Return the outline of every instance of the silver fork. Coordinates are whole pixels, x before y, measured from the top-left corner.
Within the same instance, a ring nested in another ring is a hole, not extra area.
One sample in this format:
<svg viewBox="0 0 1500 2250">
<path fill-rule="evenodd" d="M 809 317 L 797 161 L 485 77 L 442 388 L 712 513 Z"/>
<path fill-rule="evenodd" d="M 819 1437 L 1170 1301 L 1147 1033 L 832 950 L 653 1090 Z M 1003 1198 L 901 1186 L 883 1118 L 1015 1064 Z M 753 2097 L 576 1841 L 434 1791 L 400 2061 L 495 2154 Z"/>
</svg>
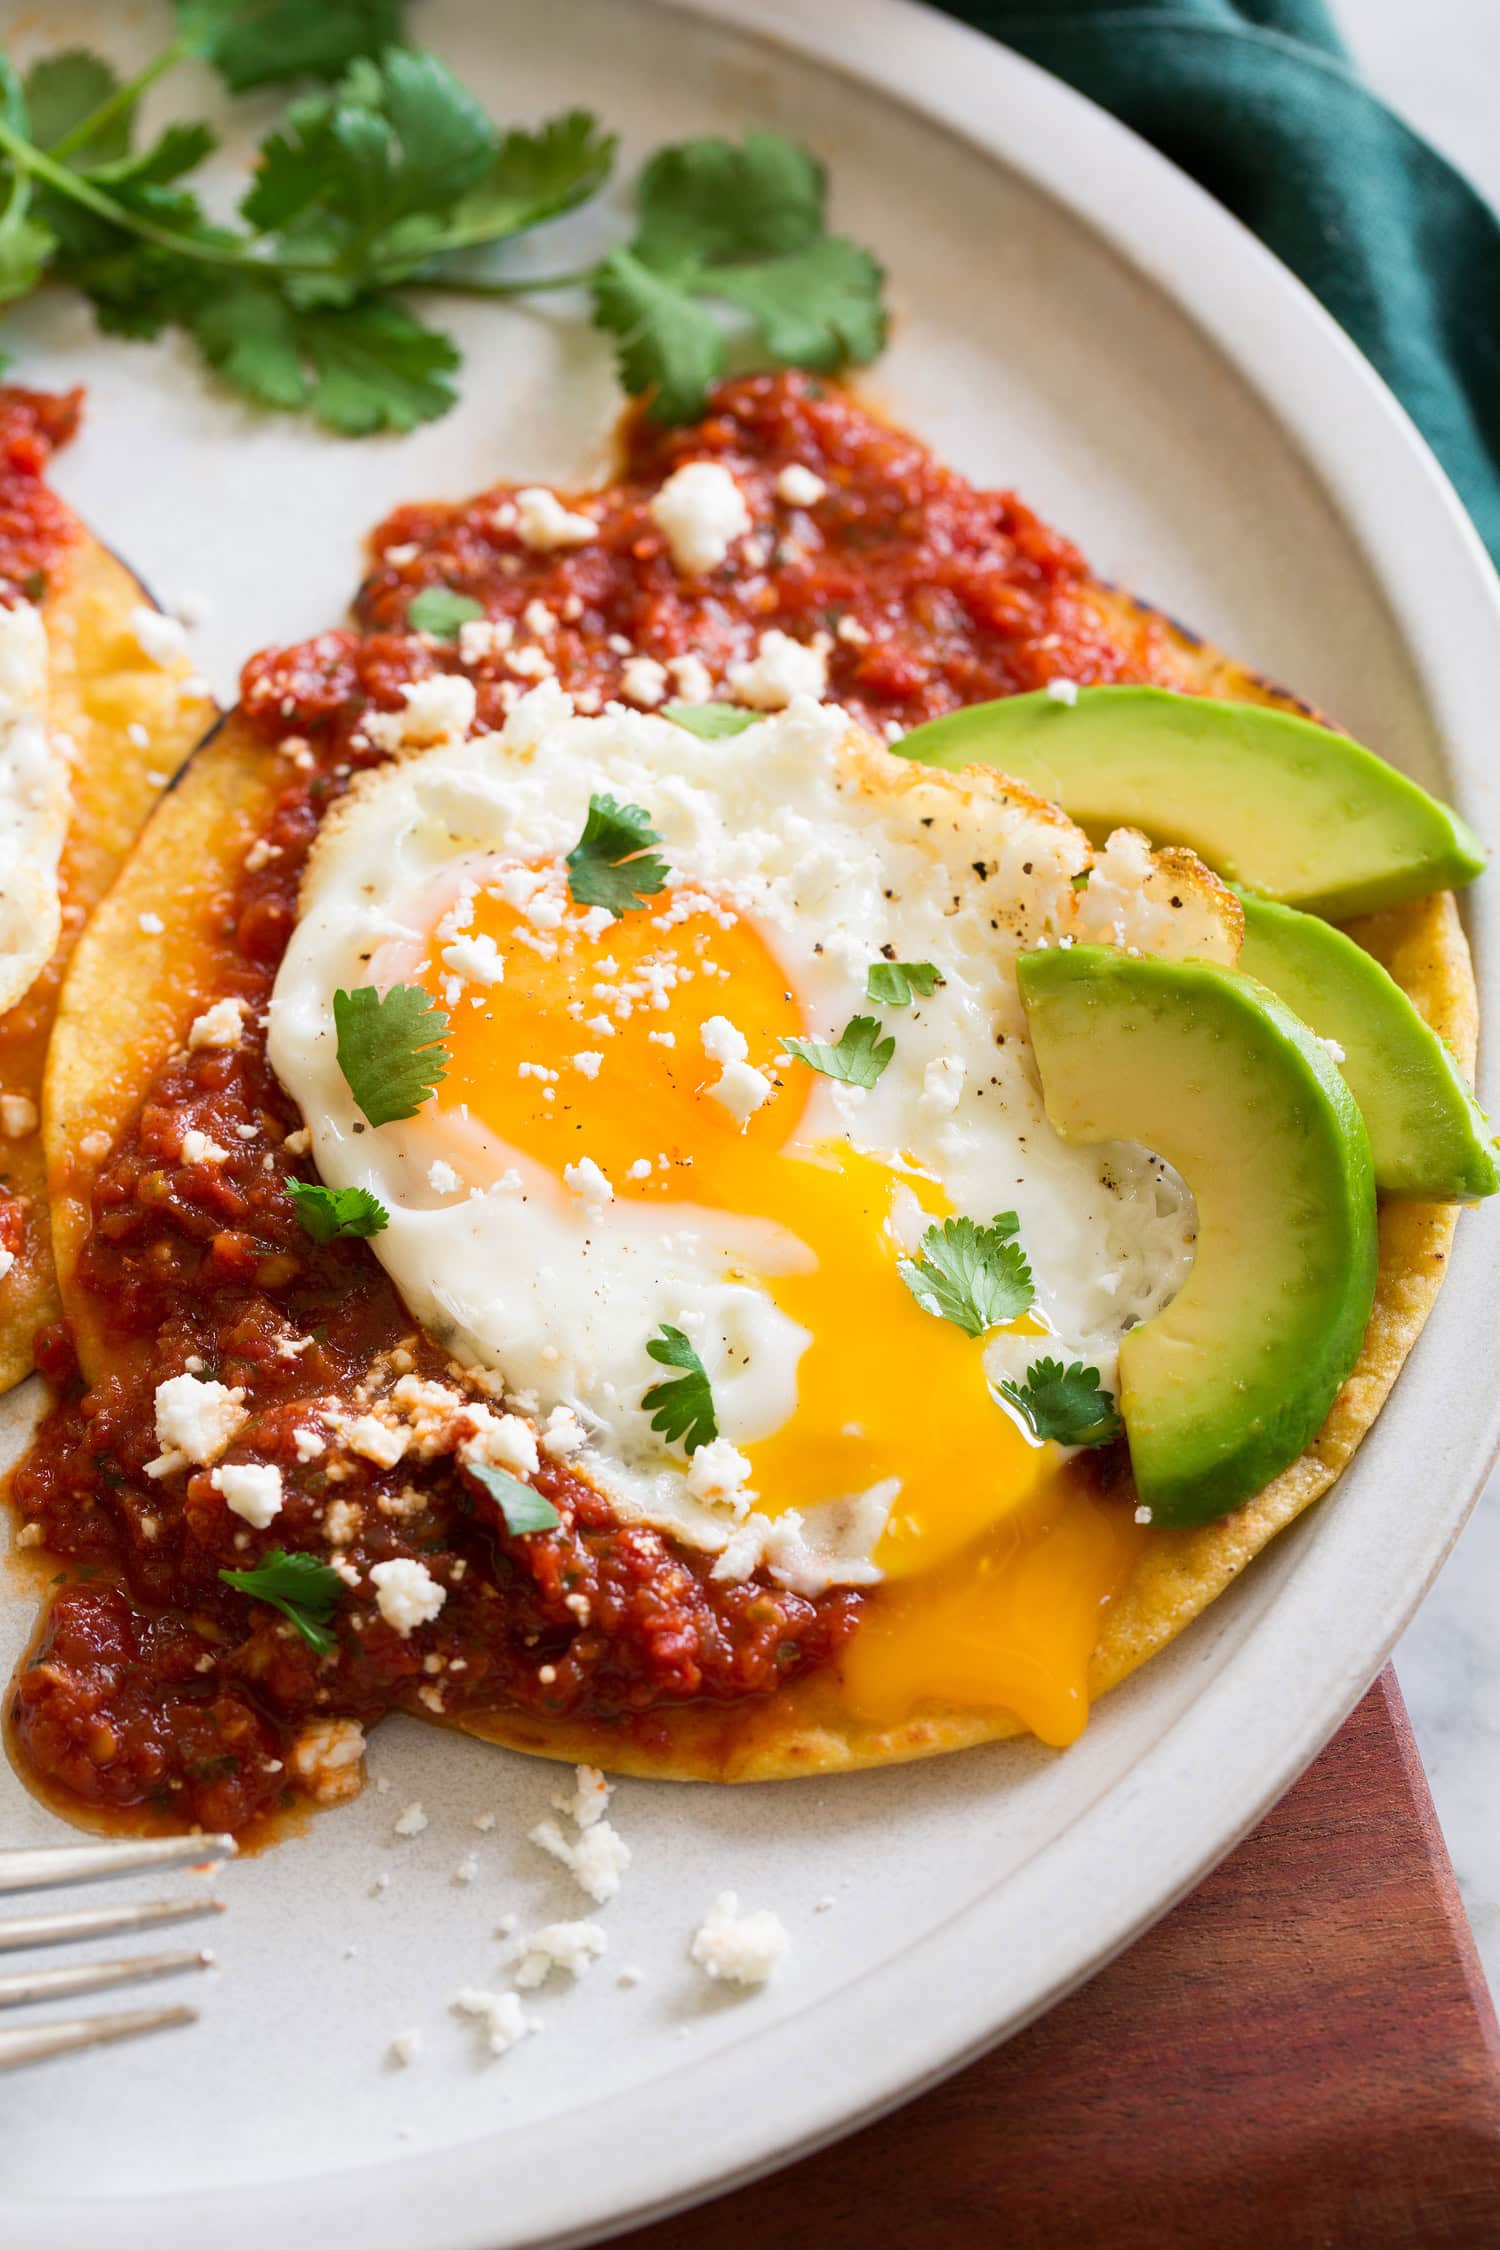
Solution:
<svg viewBox="0 0 1500 2250">
<path fill-rule="evenodd" d="M 206 1875 L 237 1850 L 229 1835 L 200 1835 L 0 1851 L 0 1896 L 92 1882 L 148 1870 L 200 1864 Z M 146 1930 L 223 1911 L 223 1901 L 207 1894 L 100 1908 L 25 1915 L 0 1922 L 0 1953 Z M 211 1966 L 214 1956 L 208 1950 L 192 1949 L 0 1974 L 0 2010 L 30 2002 L 67 1998 Z M 60 2021 L 24 2029 L 0 2028 L 0 2070 L 196 2021 L 196 2009 L 180 2006 L 135 2009 Z"/>
</svg>

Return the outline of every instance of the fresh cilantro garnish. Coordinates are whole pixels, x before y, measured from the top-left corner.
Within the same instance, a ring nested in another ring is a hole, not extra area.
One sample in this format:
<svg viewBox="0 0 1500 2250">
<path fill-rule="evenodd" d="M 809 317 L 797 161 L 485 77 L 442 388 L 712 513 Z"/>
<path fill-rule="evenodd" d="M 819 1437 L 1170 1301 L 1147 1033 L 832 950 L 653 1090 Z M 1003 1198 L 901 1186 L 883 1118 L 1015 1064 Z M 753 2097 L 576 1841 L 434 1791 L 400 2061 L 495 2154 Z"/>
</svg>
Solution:
<svg viewBox="0 0 1500 2250">
<path fill-rule="evenodd" d="M 621 376 L 628 391 L 650 395 L 650 415 L 662 421 L 689 419 L 702 411 L 707 391 L 726 366 L 727 333 L 706 299 L 733 307 L 749 326 L 759 363 L 831 371 L 874 359 L 885 339 L 881 268 L 867 251 L 826 231 L 826 175 L 810 152 L 771 132 L 754 132 L 740 145 L 709 137 L 663 149 L 647 164 L 638 184 L 638 229 L 631 243 L 607 255 L 593 278 L 595 320 L 616 337 Z"/>
<path fill-rule="evenodd" d="M 326 1628 L 344 1592 L 343 1582 L 335 1570 L 306 1553 L 273 1550 L 255 1567 L 244 1571 L 221 1569 L 218 1574 L 223 1582 L 281 1612 L 319 1656 L 337 1652 L 337 1636 Z"/>
<path fill-rule="evenodd" d="M 1080 893 L 1087 889 L 1092 871 L 1092 867 L 1087 867 L 1073 875 L 1070 879 L 1070 886 L 1075 893 Z"/>
<path fill-rule="evenodd" d="M 1074 1362 L 1067 1366 L 1048 1357 L 1033 1361 L 1022 1386 L 1003 1380 L 999 1387 L 1004 1397 L 1023 1415 L 1037 1437 L 1076 1447 L 1095 1447 L 1119 1437 L 1123 1426 L 1112 1395 L 1100 1386 L 1098 1369 Z"/>
<path fill-rule="evenodd" d="M 660 715 L 694 735 L 704 739 L 718 739 L 736 735 L 761 721 L 765 714 L 725 703 L 712 701 L 697 703 L 674 701 L 661 706 Z"/>
<path fill-rule="evenodd" d="M 514 1536 L 555 1529 L 561 1521 L 560 1513 L 542 1494 L 504 1470 L 476 1461 L 465 1464 L 498 1505 L 507 1529 Z"/>
<path fill-rule="evenodd" d="M 331 1188 L 323 1184 L 291 1179 L 286 1182 L 286 1190 L 294 1205 L 301 1227 L 317 1243 L 324 1244 L 341 1237 L 369 1238 L 389 1225 L 388 1210 L 371 1194 L 361 1187 Z"/>
<path fill-rule="evenodd" d="M 957 1326 L 974 1338 L 1025 1313 L 1034 1301 L 1034 1286 L 1026 1255 L 1016 1238 L 1019 1221 L 1014 1212 L 997 1215 L 988 1226 L 963 1216 L 929 1226 L 922 1238 L 919 1257 L 898 1260 L 900 1276 L 924 1310 Z"/>
<path fill-rule="evenodd" d="M 926 962 L 901 962 L 881 960 L 871 964 L 867 972 L 866 995 L 874 1003 L 902 1008 L 910 1004 L 914 995 L 928 998 L 943 980 L 934 964 Z"/>
<path fill-rule="evenodd" d="M 484 605 L 479 601 L 445 586 L 431 586 L 423 589 L 412 598 L 407 608 L 407 622 L 411 630 L 446 639 L 455 639 L 462 624 L 484 618 Z"/>
<path fill-rule="evenodd" d="M 883 1036 L 876 1018 L 857 1015 L 849 1021 L 835 1046 L 789 1036 L 783 1043 L 788 1052 L 819 1073 L 865 1088 L 873 1087 L 895 1054 L 895 1040 L 889 1035 Z"/>
<path fill-rule="evenodd" d="M 709 1377 L 687 1336 L 679 1328 L 663 1323 L 659 1335 L 646 1343 L 647 1354 L 660 1365 L 684 1371 L 676 1379 L 651 1386 L 643 1395 L 642 1406 L 651 1411 L 651 1427 L 665 1435 L 669 1443 L 681 1440 L 688 1455 L 719 1436 Z"/>
<path fill-rule="evenodd" d="M 371 1125 L 377 1126 L 414 1116 L 446 1075 L 448 1016 L 434 1004 L 424 987 L 396 984 L 382 995 L 372 986 L 334 992 L 333 1003 L 339 1066 L 358 1107 Z"/>
<path fill-rule="evenodd" d="M 124 82 L 104 58 L 76 49 L 42 57 L 22 81 L 0 51 L 0 302 L 25 296 L 46 279 L 74 286 L 92 302 L 101 329 L 139 339 L 180 328 L 225 381 L 268 409 L 308 412 L 342 434 L 408 430 L 452 406 L 459 354 L 448 336 L 422 322 L 404 299 L 416 290 L 503 299 L 563 288 L 589 288 L 596 320 L 615 336 L 623 378 L 661 420 L 694 415 L 726 362 L 725 310 L 753 342 L 760 364 L 833 368 L 870 359 L 884 340 L 880 270 L 868 253 L 825 230 L 826 179 L 813 155 L 772 133 L 663 149 L 643 171 L 634 240 L 573 272 L 511 274 L 474 258 L 594 198 L 612 171 L 616 142 L 587 111 L 570 111 L 530 129 L 502 130 L 438 57 L 404 46 L 402 0 L 177 0 L 178 36 Z M 135 142 L 140 97 L 185 61 L 207 60 L 234 91 L 302 80 L 326 82 L 295 97 L 261 147 L 236 221 L 211 218 L 190 179 L 217 143 L 203 122 L 171 121 L 149 142 Z"/>
<path fill-rule="evenodd" d="M 576 905 L 605 907 L 617 920 L 665 887 L 668 871 L 666 863 L 647 848 L 663 841 L 643 807 L 620 803 L 610 794 L 593 794 L 580 841 L 567 856 L 569 890 Z"/>
</svg>

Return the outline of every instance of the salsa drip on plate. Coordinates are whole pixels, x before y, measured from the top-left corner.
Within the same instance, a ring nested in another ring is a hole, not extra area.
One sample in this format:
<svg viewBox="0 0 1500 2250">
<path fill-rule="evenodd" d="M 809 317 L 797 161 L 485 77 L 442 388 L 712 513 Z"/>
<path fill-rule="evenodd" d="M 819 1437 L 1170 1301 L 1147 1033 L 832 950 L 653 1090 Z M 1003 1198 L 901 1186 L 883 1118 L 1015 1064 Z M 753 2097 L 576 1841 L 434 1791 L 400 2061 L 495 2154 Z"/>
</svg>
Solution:
<svg viewBox="0 0 1500 2250">
<path fill-rule="evenodd" d="M 646 1738 L 686 1705 L 739 1705 L 829 1666 L 872 1597 L 846 1587 L 808 1599 L 765 1580 L 714 1581 L 707 1558 L 613 1512 L 563 1461 L 545 1459 L 535 1481 L 561 1519 L 555 1530 L 512 1536 L 495 1498 L 457 1459 L 466 1408 L 482 1413 L 499 1386 L 417 1331 L 366 1242 L 315 1242 L 300 1226 L 285 1182 L 310 1176 L 300 1118 L 266 1062 L 263 1012 L 295 919 L 298 879 L 321 819 L 374 751 L 360 729 L 367 711 L 400 709 L 403 684 L 460 668 L 477 686 L 480 724 L 495 726 L 537 677 L 553 673 L 585 706 L 629 690 L 635 662 L 694 659 L 714 695 L 770 628 L 824 651 L 828 694 L 880 732 L 1049 680 L 1176 679 L 1166 631 L 1152 613 L 1107 610 L 1077 553 L 1009 496 L 980 493 L 842 394 L 784 375 L 726 384 L 703 424 L 671 432 L 632 422 L 617 484 L 574 500 L 597 524 L 587 544 L 526 543 L 510 487 L 461 506 L 406 507 L 381 527 L 353 629 L 256 656 L 244 670 L 242 715 L 276 763 L 273 809 L 212 916 L 197 1004 L 244 1002 L 242 1037 L 173 1051 L 93 1183 L 91 1230 L 70 1293 L 87 1320 L 43 1335 L 37 1358 L 61 1396 L 12 1485 L 28 1538 L 67 1564 L 12 1699 L 11 1725 L 25 1771 L 62 1800 L 242 1832 L 294 1799 L 346 1793 L 320 1752 L 330 1719 L 370 1723 L 391 1707 L 451 1721 L 485 1711 L 545 1712 Z M 285 1497 L 273 1523 L 255 1529 L 228 1508 L 207 1465 L 147 1475 L 158 1454 L 156 1386 L 183 1373 L 239 1394 L 234 1463 L 275 1465 Z M 730 466 L 764 531 L 700 579 L 678 576 L 647 503 L 674 467 L 710 458 Z M 321 1656 L 281 1614 L 221 1581 L 281 1548 L 332 1562 L 348 1588 L 333 1621 L 336 1653 Z M 446 1592 L 438 1616 L 403 1634 L 370 1597 L 371 1568 L 414 1557 Z M 463 641 L 408 630 L 412 597 L 434 586 L 473 598 L 496 631 Z M 349 1433 L 402 1398 L 422 1404 L 424 1436 L 393 1462 Z M 793 463 L 827 488 L 816 516 L 772 496 Z"/>
</svg>

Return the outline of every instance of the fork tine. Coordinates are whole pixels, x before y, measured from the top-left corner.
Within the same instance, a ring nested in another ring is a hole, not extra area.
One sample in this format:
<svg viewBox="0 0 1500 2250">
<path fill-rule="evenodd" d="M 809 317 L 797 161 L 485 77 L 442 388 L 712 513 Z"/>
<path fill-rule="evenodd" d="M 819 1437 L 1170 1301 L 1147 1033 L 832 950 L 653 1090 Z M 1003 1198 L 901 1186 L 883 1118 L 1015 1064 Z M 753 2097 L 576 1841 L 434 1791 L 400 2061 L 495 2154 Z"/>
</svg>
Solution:
<svg viewBox="0 0 1500 2250">
<path fill-rule="evenodd" d="M 214 1956 L 206 1950 L 189 1950 L 96 1963 L 69 1964 L 28 1972 L 0 1975 L 0 2008 L 98 1991 L 133 1982 L 144 1981 L 193 1969 L 204 1969 L 213 1965 Z"/>
<path fill-rule="evenodd" d="M 0 1955 L 26 1947 L 45 1946 L 112 1935 L 224 1912 L 224 1901 L 216 1897 L 161 1900 L 100 1909 L 85 1909 L 16 1917 L 0 1922 Z"/>
<path fill-rule="evenodd" d="M 0 2029 L 0 2070 L 79 2051 L 198 2021 L 195 2009 L 176 2005 L 170 2008 L 121 2011 L 97 2017 L 18 2029 Z"/>
<path fill-rule="evenodd" d="M 228 1834 L 152 1838 L 0 1851 L 0 1894 L 107 1879 L 143 1870 L 217 1862 L 235 1855 L 236 1843 Z"/>
</svg>

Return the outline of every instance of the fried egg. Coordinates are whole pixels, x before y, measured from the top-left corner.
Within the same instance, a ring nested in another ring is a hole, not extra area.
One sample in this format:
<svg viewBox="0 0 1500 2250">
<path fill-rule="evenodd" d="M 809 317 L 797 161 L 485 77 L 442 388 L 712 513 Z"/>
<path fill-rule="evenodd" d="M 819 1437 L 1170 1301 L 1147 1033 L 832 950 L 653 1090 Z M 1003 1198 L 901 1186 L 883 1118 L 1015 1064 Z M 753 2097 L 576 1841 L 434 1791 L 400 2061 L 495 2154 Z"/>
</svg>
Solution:
<svg viewBox="0 0 1500 2250">
<path fill-rule="evenodd" d="M 1075 1507 L 1066 1454 L 1001 1403 L 997 1385 L 1043 1353 L 1087 1362 L 1111 1388 L 1120 1336 L 1168 1300 L 1191 1264 L 1195 1213 L 1184 1183 L 1145 1150 L 1064 1146 L 1046 1121 L 1015 980 L 1016 955 L 1039 945 L 1101 942 L 1227 963 L 1238 949 L 1237 904 L 1199 865 L 1123 831 L 1097 852 L 1065 815 L 991 774 L 932 772 L 894 757 L 838 710 L 804 699 L 722 740 L 622 707 L 582 717 L 553 682 L 532 691 L 498 734 L 467 738 L 473 690 L 448 677 L 409 688 L 407 712 L 368 723 L 401 756 L 362 777 L 319 835 L 271 1005 L 270 1059 L 305 1116 L 322 1179 L 372 1192 L 391 1216 L 372 1244 L 415 1318 L 464 1362 L 482 1365 L 616 1507 L 708 1552 L 721 1579 L 763 1570 L 803 1593 L 838 1584 L 925 1587 L 929 1620 L 955 1598 L 982 1640 L 994 1628 L 973 1611 L 974 1557 L 1016 1553 Z M 448 1015 L 446 1076 L 413 1118 L 375 1129 L 360 1114 L 337 1063 L 334 989 L 422 984 Z M 1036 1288 L 1030 1312 L 978 1338 L 922 1306 L 898 1270 L 937 1220 L 1014 1211 Z M 605 794 L 650 816 L 667 879 L 627 912 L 575 903 L 566 868 L 594 799 Z M 682 1331 L 707 1372 L 718 1435 L 689 1457 L 643 1401 L 665 1374 L 646 1349 L 665 1327 Z M 868 1088 L 816 1071 L 788 1043 L 835 1043 L 853 1017 L 874 1018 L 895 1051 Z M 900 1008 L 866 996 L 872 963 L 932 963 L 941 981 Z M 1097 1630 L 1099 1562 L 1078 1576 L 1079 1635 Z M 889 1652 L 871 1697 L 890 1692 Z M 994 1598 L 1018 1600 L 1013 1571 Z"/>
</svg>

